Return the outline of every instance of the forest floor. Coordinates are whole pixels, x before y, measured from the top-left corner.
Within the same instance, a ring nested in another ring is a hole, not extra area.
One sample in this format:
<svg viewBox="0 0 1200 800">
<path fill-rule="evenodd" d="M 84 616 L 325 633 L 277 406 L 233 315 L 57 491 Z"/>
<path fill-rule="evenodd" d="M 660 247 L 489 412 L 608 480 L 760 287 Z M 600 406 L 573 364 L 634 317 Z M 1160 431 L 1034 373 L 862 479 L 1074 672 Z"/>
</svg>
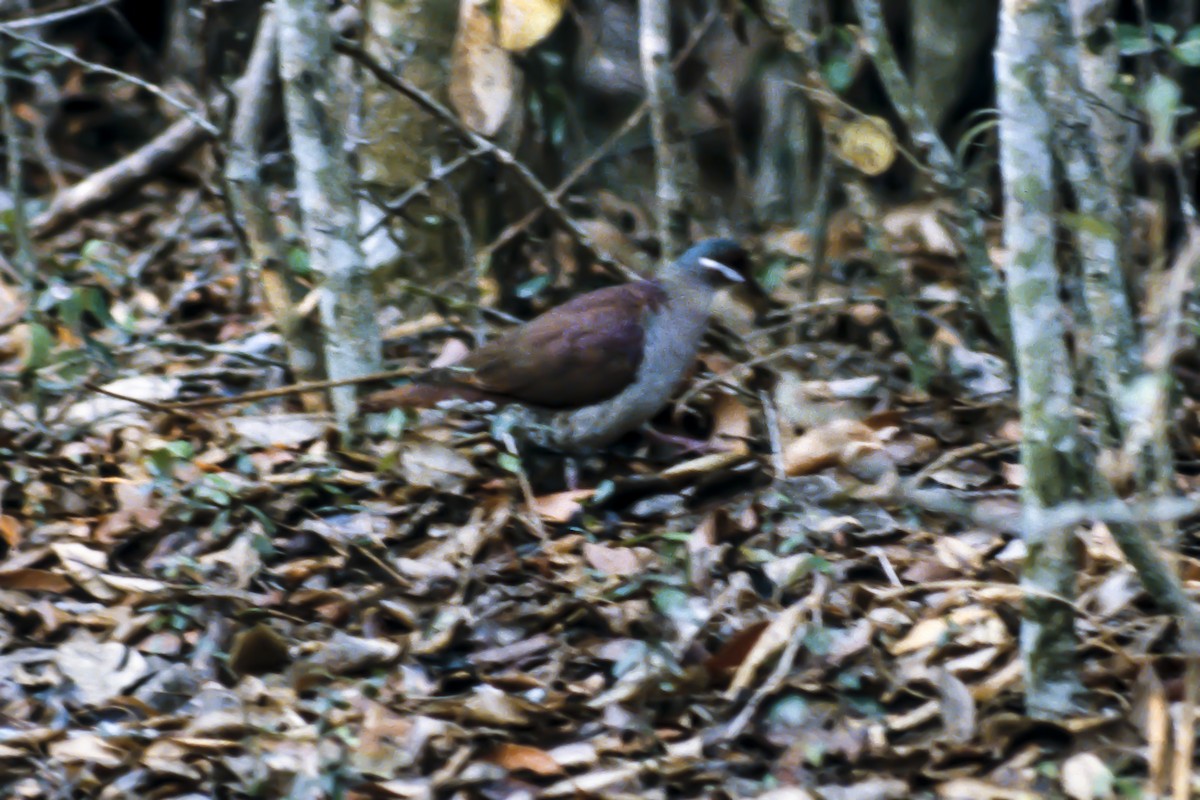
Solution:
<svg viewBox="0 0 1200 800">
<path fill-rule="evenodd" d="M 85 379 L 147 400 L 229 395 L 286 383 L 282 341 L 242 275 L 236 242 L 218 202 L 164 181 L 134 200 L 39 244 L 47 267 L 35 297 L 0 284 L 0 368 L 9 378 L 0 426 L 0 793 L 7 797 L 535 797 L 1006 798 L 1134 796 L 1161 788 L 1170 775 L 1173 726 L 1181 722 L 1182 671 L 1173 622 L 1154 607 L 1102 524 L 1082 528 L 1077 627 L 1084 692 L 1075 718 L 1046 724 L 1024 714 L 1018 637 L 1022 543 L 1011 531 L 978 519 L 1016 519 L 1019 429 L 1010 378 L 985 348 L 960 338 L 962 278 L 954 261 L 919 244 L 905 262 L 917 278 L 946 380 L 926 394 L 908 385 L 870 270 L 833 269 L 810 297 L 795 235 L 782 232 L 755 245 L 777 302 L 767 318 L 731 301 L 682 402 L 659 416 L 657 427 L 709 438 L 719 451 L 696 457 L 658 449 L 638 434 L 583 464 L 578 489 L 564 488 L 560 456 L 506 453 L 482 422 L 446 414 L 383 418 L 351 446 L 338 442 L 326 418 L 299 413 L 295 397 L 180 414 L 142 409 L 82 389 Z M 384 313 L 390 363 L 419 364 L 472 340 L 473 316 L 434 305 Z M 970 503 L 977 521 L 927 513 L 910 500 L 919 489 Z M 468 296 L 448 269 L 436 291 Z M 545 297 L 561 301 L 575 264 Z M 1200 580 L 1200 561 L 1183 558 L 1185 579 Z"/>
</svg>

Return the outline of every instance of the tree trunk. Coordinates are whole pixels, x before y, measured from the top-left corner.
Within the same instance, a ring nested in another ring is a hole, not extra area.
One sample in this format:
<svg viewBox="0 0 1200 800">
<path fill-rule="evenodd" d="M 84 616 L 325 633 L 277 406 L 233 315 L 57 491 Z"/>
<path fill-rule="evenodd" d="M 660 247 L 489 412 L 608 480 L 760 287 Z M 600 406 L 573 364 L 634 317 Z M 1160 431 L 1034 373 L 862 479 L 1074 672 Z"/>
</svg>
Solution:
<svg viewBox="0 0 1200 800">
<path fill-rule="evenodd" d="M 1078 464 L 1078 428 L 1073 409 L 1074 383 L 1064 337 L 1055 254 L 1055 180 L 1052 147 L 1054 121 L 1049 109 L 1049 82 L 1045 54 L 1055 45 L 1053 0 L 1005 0 L 1002 6 L 996 60 L 1001 165 L 1004 200 L 1004 242 L 1007 253 L 1008 297 L 1020 384 L 1019 394 L 1022 428 L 1021 455 L 1026 474 L 1023 492 L 1027 553 L 1021 581 L 1026 592 L 1020 639 L 1026 684 L 1027 711 L 1036 718 L 1060 718 L 1075 710 L 1073 697 L 1080 687 L 1075 661 L 1076 637 L 1072 604 L 1077 563 L 1073 528 L 1046 529 L 1036 524 L 1043 511 L 1071 498 L 1084 483 Z"/>
<path fill-rule="evenodd" d="M 335 106 L 330 91 L 334 72 L 331 34 L 322 3 L 311 0 L 285 0 L 278 5 L 280 73 L 285 86 L 285 106 L 306 242 L 314 271 L 322 277 L 319 307 L 325 338 L 326 367 L 330 380 L 350 378 L 378 371 L 381 357 L 374 299 L 364 258 L 358 241 L 357 211 L 352 192 L 352 173 L 343 144 L 342 126 L 329 110 Z M 355 386 L 344 386 L 332 390 L 333 406 L 339 429 L 346 434 L 357 411 Z"/>
</svg>

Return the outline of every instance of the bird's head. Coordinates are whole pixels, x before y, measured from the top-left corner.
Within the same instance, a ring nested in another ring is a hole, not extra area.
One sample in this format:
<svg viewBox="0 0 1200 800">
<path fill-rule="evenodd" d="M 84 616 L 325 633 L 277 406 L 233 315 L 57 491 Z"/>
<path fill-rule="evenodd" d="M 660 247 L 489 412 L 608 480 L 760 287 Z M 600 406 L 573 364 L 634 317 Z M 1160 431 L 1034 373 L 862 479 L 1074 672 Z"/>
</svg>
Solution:
<svg viewBox="0 0 1200 800">
<path fill-rule="evenodd" d="M 710 238 L 697 243 L 685 252 L 672 264 L 664 270 L 666 278 L 690 284 L 698 283 L 714 288 L 746 282 L 750 276 L 750 260 L 747 251 L 736 241 L 726 238 Z"/>
</svg>

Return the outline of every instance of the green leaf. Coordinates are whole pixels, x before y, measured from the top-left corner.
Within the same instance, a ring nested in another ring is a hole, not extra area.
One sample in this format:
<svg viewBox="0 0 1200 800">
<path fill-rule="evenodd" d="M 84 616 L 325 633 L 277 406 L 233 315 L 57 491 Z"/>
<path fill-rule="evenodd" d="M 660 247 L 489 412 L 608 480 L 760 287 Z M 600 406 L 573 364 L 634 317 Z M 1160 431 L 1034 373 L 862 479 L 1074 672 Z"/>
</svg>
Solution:
<svg viewBox="0 0 1200 800">
<path fill-rule="evenodd" d="M 270 556 L 275 554 L 275 549 L 268 536 L 276 532 L 277 528 L 274 522 L 266 513 L 256 506 L 252 505 L 245 505 L 246 510 L 250 512 L 252 516 L 256 517 L 263 526 L 266 536 L 260 534 L 256 534 L 252 543 L 257 551 L 265 557 Z M 265 548 L 260 547 L 259 538 L 265 539 L 266 543 Z"/>
<path fill-rule="evenodd" d="M 1178 35 L 1177 31 L 1172 25 L 1164 23 L 1153 23 L 1151 26 L 1156 38 L 1165 43 L 1170 43 L 1174 41 Z"/>
<path fill-rule="evenodd" d="M 771 260 L 757 273 L 756 279 L 761 288 L 769 293 L 781 284 L 790 263 L 790 258 L 779 257 Z"/>
<path fill-rule="evenodd" d="M 393 408 L 389 412 L 386 418 L 384 427 L 386 433 L 390 438 L 399 439 L 402 435 L 407 426 L 408 421 L 408 417 L 404 410 L 399 408 Z"/>
<path fill-rule="evenodd" d="M 29 346 L 23 368 L 30 371 L 39 369 L 48 363 L 54 340 L 53 334 L 43 325 L 37 322 L 29 324 Z"/>
<path fill-rule="evenodd" d="M 688 602 L 688 595 L 681 590 L 673 587 L 661 587 L 653 593 L 653 604 L 658 611 L 677 623 L 681 622 L 685 623 L 692 622 L 694 617 Z"/>
<path fill-rule="evenodd" d="M 103 260 L 104 251 L 106 244 L 103 240 L 91 239 L 85 242 L 81 250 L 81 259 L 88 262 Z"/>
<path fill-rule="evenodd" d="M 1186 150 L 1191 150 L 1200 148 L 1200 124 L 1196 124 L 1184 135 L 1181 141 L 1181 147 Z"/>
<path fill-rule="evenodd" d="M 498 455 L 497 460 L 500 467 L 508 472 L 519 475 L 522 471 L 522 464 L 519 457 L 511 453 L 503 452 Z"/>
<path fill-rule="evenodd" d="M 1163 74 L 1155 74 L 1143 94 L 1142 101 L 1151 129 L 1151 138 L 1149 149 L 1152 153 L 1162 157 L 1170 154 L 1172 150 L 1175 123 L 1180 111 L 1181 90 L 1178 84 Z"/>
<path fill-rule="evenodd" d="M 542 274 L 534 277 L 518 285 L 515 290 L 516 297 L 523 299 L 529 299 L 535 297 L 543 291 L 550 283 L 552 279 L 549 274 Z"/>
<path fill-rule="evenodd" d="M 1179 61 L 1188 66 L 1200 66 L 1200 26 L 1189 29 L 1177 44 L 1171 50 L 1172 55 Z"/>
<path fill-rule="evenodd" d="M 837 55 L 829 59 L 822 67 L 821 71 L 825 80 L 833 91 L 840 93 L 848 89 L 853 82 L 854 74 L 852 66 L 847 58 Z"/>
<path fill-rule="evenodd" d="M 1138 55 L 1153 52 L 1157 47 L 1156 43 L 1151 40 L 1140 26 L 1126 23 L 1119 23 L 1116 27 L 1116 36 L 1120 54 L 1125 56 Z"/>
<path fill-rule="evenodd" d="M 276 555 L 276 550 L 269 536 L 262 533 L 256 533 L 251 536 L 250 542 L 252 547 L 258 554 L 264 558 L 270 558 Z M 260 519 L 266 517 L 259 512 Z M 258 510 L 250 507 L 254 511 Z"/>
<path fill-rule="evenodd" d="M 289 267 L 298 275 L 303 276 L 311 276 L 312 270 L 308 252 L 301 248 L 293 248 L 288 253 L 287 259 Z"/>
<path fill-rule="evenodd" d="M 92 314 L 96 321 L 107 328 L 117 325 L 109 310 L 107 298 L 103 292 L 97 287 L 89 287 L 83 290 L 82 303 L 84 310 Z"/>
<path fill-rule="evenodd" d="M 161 448 L 174 457 L 180 460 L 190 460 L 194 454 L 194 448 L 190 442 L 186 440 L 174 440 L 167 443 Z"/>
<path fill-rule="evenodd" d="M 69 295 L 58 304 L 58 311 L 62 322 L 72 330 L 78 330 L 84 307 L 83 290 L 72 290 Z"/>
</svg>

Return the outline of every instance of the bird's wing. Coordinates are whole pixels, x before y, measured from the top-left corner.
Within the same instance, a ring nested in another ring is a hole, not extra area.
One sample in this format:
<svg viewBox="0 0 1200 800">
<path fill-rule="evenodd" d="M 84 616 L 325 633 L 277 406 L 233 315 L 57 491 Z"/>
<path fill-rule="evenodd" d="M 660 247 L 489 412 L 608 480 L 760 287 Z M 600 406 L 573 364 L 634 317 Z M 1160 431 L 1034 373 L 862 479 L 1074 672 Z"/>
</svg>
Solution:
<svg viewBox="0 0 1200 800">
<path fill-rule="evenodd" d="M 661 287 L 648 281 L 597 290 L 580 296 L 541 315 L 471 353 L 462 364 L 471 371 L 458 379 L 461 383 L 531 405 L 555 409 L 576 408 L 601 402 L 615 396 L 634 380 L 643 357 L 648 312 L 664 304 L 667 298 Z"/>
</svg>

